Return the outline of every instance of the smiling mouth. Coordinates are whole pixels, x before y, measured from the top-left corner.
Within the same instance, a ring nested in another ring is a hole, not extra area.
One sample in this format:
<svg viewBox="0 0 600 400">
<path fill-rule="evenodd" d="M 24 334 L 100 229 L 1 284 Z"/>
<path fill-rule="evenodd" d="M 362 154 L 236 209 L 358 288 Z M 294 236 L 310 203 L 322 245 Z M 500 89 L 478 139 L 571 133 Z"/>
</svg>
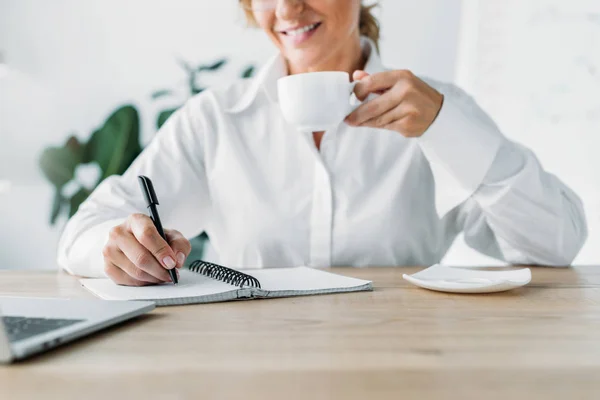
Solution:
<svg viewBox="0 0 600 400">
<path fill-rule="evenodd" d="M 321 24 L 320 22 L 309 25 L 307 25 L 303 27 L 297 29 L 293 29 L 281 31 L 279 32 L 287 36 L 296 36 L 309 32 L 316 30 Z"/>
</svg>

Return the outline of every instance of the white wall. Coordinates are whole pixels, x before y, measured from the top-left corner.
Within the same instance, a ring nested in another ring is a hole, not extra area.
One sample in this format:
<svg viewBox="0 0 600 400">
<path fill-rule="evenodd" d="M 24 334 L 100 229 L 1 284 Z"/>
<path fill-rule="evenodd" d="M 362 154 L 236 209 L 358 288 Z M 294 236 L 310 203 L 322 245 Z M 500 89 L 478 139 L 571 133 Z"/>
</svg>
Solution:
<svg viewBox="0 0 600 400">
<path fill-rule="evenodd" d="M 238 76 L 243 67 L 250 63 L 260 63 L 275 51 L 260 31 L 246 30 L 235 0 L 0 0 L 0 49 L 9 65 L 17 71 L 0 81 L 0 179 L 9 178 L 13 181 L 12 191 L 0 195 L 0 268 L 55 268 L 54 257 L 59 228 L 50 228 L 47 224 L 52 193 L 50 185 L 43 180 L 37 168 L 37 159 L 44 146 L 60 144 L 72 131 L 84 138 L 118 105 L 129 101 L 139 105 L 142 113 L 144 142 L 154 134 L 153 123 L 158 105 L 148 99 L 152 91 L 184 84 L 184 74 L 175 61 L 179 57 L 192 62 L 209 62 L 224 56 L 231 60 L 227 67 L 208 79 L 206 84 L 217 84 Z M 390 67 L 405 68 L 442 80 L 454 80 L 457 40 L 461 11 L 460 0 L 383 0 L 379 11 L 383 29 L 382 52 L 384 63 Z"/>
</svg>

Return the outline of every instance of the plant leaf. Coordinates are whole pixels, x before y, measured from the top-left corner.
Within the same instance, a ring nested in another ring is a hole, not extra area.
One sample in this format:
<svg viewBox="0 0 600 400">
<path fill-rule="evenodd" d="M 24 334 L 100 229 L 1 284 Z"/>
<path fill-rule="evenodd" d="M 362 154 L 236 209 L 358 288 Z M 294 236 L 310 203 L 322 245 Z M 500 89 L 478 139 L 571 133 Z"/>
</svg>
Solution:
<svg viewBox="0 0 600 400">
<path fill-rule="evenodd" d="M 253 76 L 255 68 L 253 65 L 250 65 L 244 70 L 242 74 L 242 78 L 249 78 Z"/>
<path fill-rule="evenodd" d="M 38 161 L 43 173 L 50 182 L 59 190 L 74 177 L 76 166 L 81 162 L 81 157 L 74 153 L 68 147 L 51 147 L 44 150 Z"/>
<path fill-rule="evenodd" d="M 205 253 L 206 243 L 210 240 L 206 233 L 203 233 L 191 239 L 190 240 L 191 250 L 186 260 L 185 266 L 189 266 L 189 264 L 195 260 L 202 259 Z"/>
<path fill-rule="evenodd" d="M 222 59 L 209 66 L 209 70 L 214 71 L 218 70 L 219 69 L 225 65 L 227 61 L 227 59 Z"/>
<path fill-rule="evenodd" d="M 71 135 L 67 140 L 64 146 L 66 148 L 70 150 L 76 156 L 80 163 L 83 156 L 83 147 L 77 138 L 73 135 Z"/>
<path fill-rule="evenodd" d="M 203 65 L 198 67 L 197 70 L 198 72 L 207 70 L 211 71 L 215 71 L 221 68 L 227 61 L 227 59 L 222 59 L 210 65 Z"/>
<path fill-rule="evenodd" d="M 116 110 L 106 121 L 102 127 L 94 132 L 85 147 L 83 160 L 85 163 L 94 162 L 98 163 L 102 173 L 98 182 L 99 183 L 109 176 L 123 173 L 137 156 L 141 153 L 141 146 L 139 142 L 139 117 L 136 108 L 130 105 L 126 105 Z"/>
<path fill-rule="evenodd" d="M 189 72 L 193 71 L 193 69 L 186 61 L 179 59 L 178 58 L 178 62 L 182 68 Z"/>
<path fill-rule="evenodd" d="M 87 189 L 83 188 L 80 189 L 80 190 L 73 195 L 69 201 L 70 206 L 69 217 L 70 218 L 76 213 L 79 208 L 80 205 L 87 199 L 90 194 L 90 193 Z"/>
<path fill-rule="evenodd" d="M 55 224 L 58 217 L 62 208 L 63 203 L 64 199 L 59 189 L 55 189 L 55 195 L 53 201 L 50 220 L 50 224 L 53 225 Z"/>
<path fill-rule="evenodd" d="M 167 96 L 173 93 L 172 92 L 172 91 L 168 89 L 163 89 L 165 90 L 160 90 L 155 92 L 151 94 L 152 99 L 156 99 Z"/>
<path fill-rule="evenodd" d="M 157 119 L 157 127 L 159 130 L 162 126 L 169 118 L 174 112 L 178 110 L 178 108 L 175 108 L 171 109 L 163 110 L 159 115 Z"/>
</svg>

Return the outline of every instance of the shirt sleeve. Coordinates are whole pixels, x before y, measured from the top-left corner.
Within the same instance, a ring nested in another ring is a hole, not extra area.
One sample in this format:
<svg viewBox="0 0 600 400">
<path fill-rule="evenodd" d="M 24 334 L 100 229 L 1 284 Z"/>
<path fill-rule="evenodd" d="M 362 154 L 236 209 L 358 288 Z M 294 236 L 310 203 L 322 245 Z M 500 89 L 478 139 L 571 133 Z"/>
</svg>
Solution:
<svg viewBox="0 0 600 400">
<path fill-rule="evenodd" d="M 421 148 L 431 167 L 435 181 L 436 207 L 440 218 L 459 206 L 458 222 L 464 233 L 466 243 L 471 247 L 485 254 L 512 264 L 523 264 L 557 266 L 570 265 L 587 238 L 587 226 L 582 202 L 576 194 L 556 177 L 544 170 L 532 151 L 504 137 L 489 116 L 466 94 L 453 85 L 441 90 L 445 96 L 444 104 L 437 119 L 418 141 Z"/>
<path fill-rule="evenodd" d="M 202 113 L 195 97 L 173 115 L 162 127 L 151 142 L 122 176 L 112 176 L 104 180 L 80 207 L 76 214 L 69 220 L 59 241 L 57 261 L 60 267 L 73 274 L 89 277 L 105 277 L 102 249 L 106 243 L 111 228 L 125 221 L 128 216 L 134 213 L 148 213 L 137 179 L 138 175 L 145 175 L 152 179 L 160 203 L 159 210 L 163 224 L 166 228 L 177 229 L 186 237 L 193 237 L 201 233 L 209 223 L 210 209 L 210 200 L 203 160 L 203 134 Z"/>
</svg>

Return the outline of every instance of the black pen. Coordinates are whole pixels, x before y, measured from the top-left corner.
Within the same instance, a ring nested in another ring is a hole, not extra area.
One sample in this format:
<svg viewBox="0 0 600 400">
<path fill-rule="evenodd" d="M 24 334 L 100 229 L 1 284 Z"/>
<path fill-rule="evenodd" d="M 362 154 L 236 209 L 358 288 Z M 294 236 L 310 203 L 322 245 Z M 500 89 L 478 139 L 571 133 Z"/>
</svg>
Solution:
<svg viewBox="0 0 600 400">
<path fill-rule="evenodd" d="M 138 176 L 138 180 L 145 200 L 150 213 L 150 217 L 152 220 L 158 232 L 163 239 L 167 242 L 167 239 L 162 226 L 158 212 L 156 205 L 160 205 L 159 204 L 153 185 L 151 181 L 148 177 L 144 176 Z M 168 270 L 172 281 L 176 286 L 178 282 L 176 273 L 175 268 Z"/>
</svg>

